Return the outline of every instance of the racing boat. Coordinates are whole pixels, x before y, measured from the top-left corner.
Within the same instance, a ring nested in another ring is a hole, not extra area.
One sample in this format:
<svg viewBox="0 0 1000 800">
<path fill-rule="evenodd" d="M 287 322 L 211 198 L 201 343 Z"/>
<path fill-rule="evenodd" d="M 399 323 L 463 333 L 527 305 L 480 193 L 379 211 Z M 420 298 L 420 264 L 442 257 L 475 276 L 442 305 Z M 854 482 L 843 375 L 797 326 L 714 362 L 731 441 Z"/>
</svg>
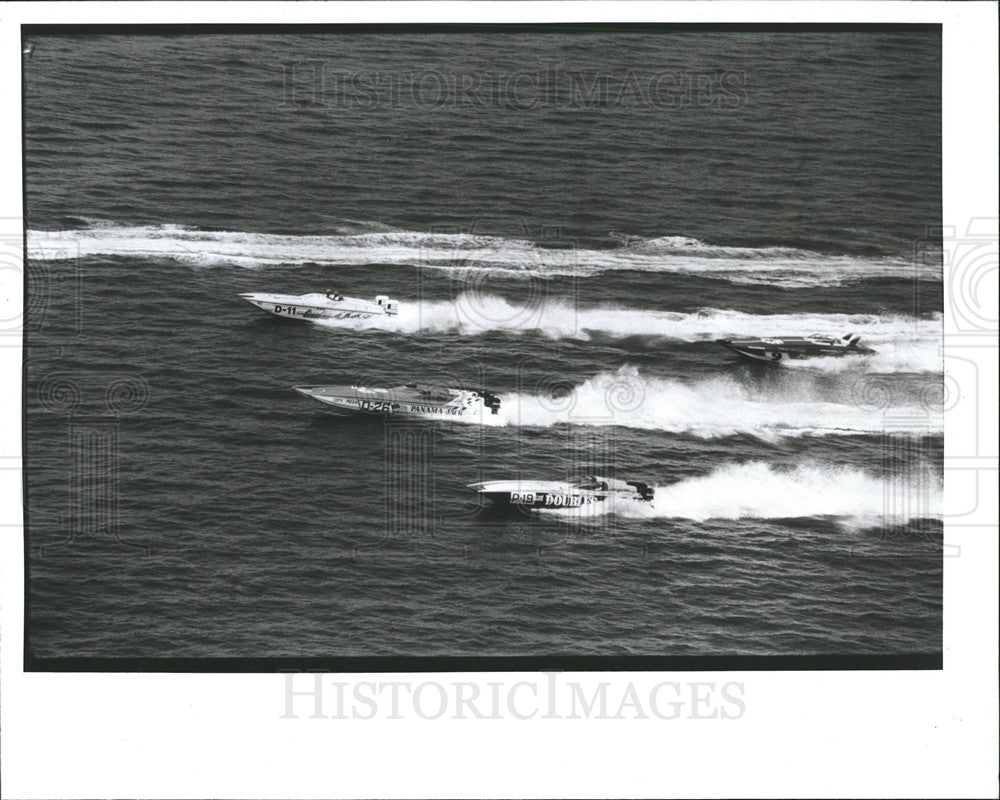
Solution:
<svg viewBox="0 0 1000 800">
<path fill-rule="evenodd" d="M 261 309 L 277 316 L 300 319 L 310 319 L 363 320 L 375 317 L 396 315 L 398 311 L 398 303 L 385 295 L 377 295 L 373 301 L 348 297 L 333 291 L 322 293 L 311 293 L 300 295 L 294 295 L 259 293 L 244 293 L 239 296 Z"/>
<path fill-rule="evenodd" d="M 625 481 L 591 475 L 587 475 L 575 480 L 566 482 L 509 480 L 474 483 L 467 486 L 501 507 L 523 510 L 536 510 L 591 507 L 596 511 L 606 506 L 609 511 L 617 502 L 651 505 L 654 495 L 654 489 L 646 483 L 635 481 Z"/>
<path fill-rule="evenodd" d="M 328 405 L 342 412 L 425 419 L 461 420 L 486 424 L 501 424 L 503 421 L 499 414 L 501 402 L 499 397 L 491 392 L 465 388 L 458 389 L 416 384 L 389 388 L 375 388 L 342 385 L 338 386 L 294 387 L 298 392 Z"/>
<path fill-rule="evenodd" d="M 868 355 L 876 353 L 871 348 L 859 346 L 860 336 L 856 334 L 848 334 L 840 338 L 814 334 L 807 337 L 764 337 L 756 339 L 718 339 L 718 343 L 744 356 L 758 361 L 777 362 L 785 359 L 796 360 L 817 357 L 834 357 Z"/>
</svg>

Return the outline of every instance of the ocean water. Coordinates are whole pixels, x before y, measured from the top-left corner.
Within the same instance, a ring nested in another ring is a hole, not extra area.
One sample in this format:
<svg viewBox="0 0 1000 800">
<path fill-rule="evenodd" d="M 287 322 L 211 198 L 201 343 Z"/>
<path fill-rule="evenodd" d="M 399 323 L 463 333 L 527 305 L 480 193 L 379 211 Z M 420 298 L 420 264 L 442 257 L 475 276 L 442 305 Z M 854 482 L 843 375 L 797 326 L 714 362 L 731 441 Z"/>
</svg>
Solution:
<svg viewBox="0 0 1000 800">
<path fill-rule="evenodd" d="M 29 652 L 37 658 L 104 657 L 755 655 L 940 653 L 942 628 L 942 271 L 934 227 L 941 224 L 940 38 L 924 30 L 853 33 L 534 30 L 85 36 L 31 32 L 34 52 L 23 60 L 28 301 L 26 372 Z M 295 384 L 482 384 L 501 394 L 509 424 L 497 427 L 339 417 L 293 391 Z M 502 478 L 562 479 L 581 469 L 657 485 L 653 508 L 586 518 L 538 515 L 510 520 L 480 507 L 467 483 Z M 359 298 L 387 292 L 402 305 L 398 319 L 358 329 L 270 318 L 238 298 L 240 292 L 300 293 L 331 288 Z M 771 367 L 740 362 L 713 341 L 721 336 L 859 332 L 876 356 Z"/>
</svg>

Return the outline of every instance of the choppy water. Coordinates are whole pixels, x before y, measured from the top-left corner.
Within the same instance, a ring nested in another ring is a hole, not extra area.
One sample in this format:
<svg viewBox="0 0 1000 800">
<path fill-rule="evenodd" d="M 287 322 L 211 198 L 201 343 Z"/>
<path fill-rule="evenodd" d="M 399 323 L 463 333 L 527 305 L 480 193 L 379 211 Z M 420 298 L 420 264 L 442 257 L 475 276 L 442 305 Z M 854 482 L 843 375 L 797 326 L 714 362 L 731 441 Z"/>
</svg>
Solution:
<svg viewBox="0 0 1000 800">
<path fill-rule="evenodd" d="M 35 656 L 669 655 L 940 652 L 941 646 L 941 260 L 927 229 L 940 223 L 940 40 L 926 34 L 520 33 L 121 37 L 38 36 L 24 67 L 29 296 L 27 379 L 30 647 Z M 339 418 L 292 391 L 292 385 L 357 382 L 486 384 L 516 413 L 503 428 Z M 577 467 L 657 484 L 654 508 L 590 519 L 503 519 L 479 509 L 466 483 L 510 477 L 561 479 Z M 236 297 L 243 291 L 305 292 L 333 288 L 363 298 L 385 291 L 401 301 L 400 317 L 359 330 L 269 318 Z M 805 334 L 859 332 L 876 356 L 771 369 L 741 363 L 712 341 L 724 335 Z"/>
</svg>

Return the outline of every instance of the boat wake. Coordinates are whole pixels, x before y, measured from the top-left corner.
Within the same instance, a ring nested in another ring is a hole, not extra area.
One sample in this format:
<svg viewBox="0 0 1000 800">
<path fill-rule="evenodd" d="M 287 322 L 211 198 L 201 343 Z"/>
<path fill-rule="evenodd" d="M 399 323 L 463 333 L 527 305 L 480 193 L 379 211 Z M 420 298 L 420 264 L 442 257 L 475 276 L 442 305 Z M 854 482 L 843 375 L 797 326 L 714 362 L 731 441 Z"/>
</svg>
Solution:
<svg viewBox="0 0 1000 800">
<path fill-rule="evenodd" d="M 449 300 L 402 301 L 397 317 L 373 317 L 368 320 L 310 320 L 319 325 L 343 331 L 345 327 L 385 330 L 408 334 L 451 333 L 474 335 L 495 332 L 520 333 L 540 333 L 553 339 L 587 340 L 597 335 L 615 338 L 652 337 L 691 343 L 730 336 L 745 337 L 764 335 L 801 335 L 816 332 L 840 334 L 849 331 L 860 335 L 865 345 L 871 345 L 878 351 L 875 355 L 848 359 L 811 359 L 783 364 L 798 369 L 817 369 L 828 373 L 863 369 L 870 372 L 942 372 L 942 325 L 940 313 L 928 319 L 891 315 L 806 313 L 762 315 L 708 308 L 692 313 L 660 311 L 609 306 L 581 307 L 561 299 L 543 299 L 536 303 L 517 303 L 498 296 L 464 292 Z M 732 358 L 720 350 L 720 360 Z"/>
<path fill-rule="evenodd" d="M 876 337 L 864 340 L 865 345 L 872 345 L 878 349 L 875 354 L 855 357 L 833 358 L 816 357 L 799 360 L 786 360 L 783 365 L 785 369 L 800 370 L 812 370 L 829 374 L 847 373 L 860 371 L 876 374 L 907 373 L 932 373 L 942 377 L 944 368 L 942 351 L 943 341 L 939 328 L 937 335 L 920 336 L 884 341 Z"/>
<path fill-rule="evenodd" d="M 503 397 L 503 407 L 508 426 L 547 427 L 556 425 L 613 426 L 688 434 L 706 439 L 744 434 L 767 440 L 810 435 L 902 434 L 921 435 L 940 434 L 943 430 L 943 414 L 939 404 L 939 382 L 927 381 L 914 393 L 885 382 L 834 378 L 832 387 L 808 380 L 781 381 L 747 384 L 725 376 L 688 382 L 644 375 L 629 366 L 612 373 L 602 373 L 576 386 L 547 380 L 528 387 L 528 391 Z"/>
<path fill-rule="evenodd" d="M 917 519 L 938 519 L 942 517 L 943 495 L 941 477 L 926 464 L 919 464 L 907 475 L 883 478 L 858 469 L 817 464 L 806 464 L 787 469 L 778 468 L 765 461 L 723 465 L 707 475 L 656 487 L 652 503 L 611 502 L 566 509 L 538 509 L 539 513 L 576 521 L 613 515 L 636 519 L 680 519 L 701 522 L 715 520 L 835 518 L 844 528 L 859 529 L 887 526 L 900 526 Z"/>
<path fill-rule="evenodd" d="M 630 516 L 680 518 L 693 520 L 782 519 L 820 517 L 838 517 L 857 527 L 905 523 L 913 519 L 942 517 L 943 493 L 940 476 L 926 465 L 918 465 L 910 474 L 884 478 L 854 468 L 823 465 L 800 465 L 790 469 L 779 469 L 765 462 L 724 465 L 707 475 L 656 488 L 652 506 L 637 506 L 620 512 Z"/>
<path fill-rule="evenodd" d="M 614 271 L 691 274 L 717 278 L 739 284 L 760 284 L 788 288 L 838 285 L 856 280 L 876 278 L 941 279 L 940 264 L 916 264 L 905 257 L 834 255 L 787 247 L 720 247 L 681 235 L 646 239 L 628 238 L 608 250 L 565 246 L 542 246 L 530 240 L 486 235 L 387 231 L 302 236 L 226 231 L 205 231 L 178 225 L 127 226 L 91 221 L 90 227 L 63 231 L 28 231 L 28 255 L 37 260 L 56 260 L 97 255 L 171 259 L 200 266 L 232 265 L 253 268 L 312 263 L 326 265 L 394 264 L 449 271 L 488 271 L 523 277 L 592 276 Z"/>
</svg>

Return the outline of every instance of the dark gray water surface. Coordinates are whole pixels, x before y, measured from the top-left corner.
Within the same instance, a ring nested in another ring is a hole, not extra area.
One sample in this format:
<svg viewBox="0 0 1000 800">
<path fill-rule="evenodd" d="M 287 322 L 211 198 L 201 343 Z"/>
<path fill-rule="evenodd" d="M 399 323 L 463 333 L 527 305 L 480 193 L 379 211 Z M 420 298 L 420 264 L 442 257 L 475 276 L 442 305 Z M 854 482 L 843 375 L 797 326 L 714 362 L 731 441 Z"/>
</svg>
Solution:
<svg viewBox="0 0 1000 800">
<path fill-rule="evenodd" d="M 894 653 L 941 651 L 941 479 L 940 260 L 927 231 L 941 222 L 940 39 L 924 34 L 522 32 L 371 35 L 39 36 L 25 64 L 25 160 L 30 293 L 27 374 L 30 649 L 35 656 L 533 655 Z M 292 385 L 361 381 L 482 383 L 501 393 L 519 418 L 501 429 L 340 418 L 293 392 Z M 500 477 L 560 479 L 578 465 L 660 486 L 650 514 L 585 520 L 503 519 L 480 510 L 466 483 Z M 244 291 L 307 292 L 333 287 L 359 298 L 386 291 L 413 309 L 396 330 L 345 330 L 269 318 L 235 296 Z M 711 341 L 728 333 L 846 333 L 846 323 L 880 352 L 858 364 L 759 369 L 740 363 Z"/>
</svg>

